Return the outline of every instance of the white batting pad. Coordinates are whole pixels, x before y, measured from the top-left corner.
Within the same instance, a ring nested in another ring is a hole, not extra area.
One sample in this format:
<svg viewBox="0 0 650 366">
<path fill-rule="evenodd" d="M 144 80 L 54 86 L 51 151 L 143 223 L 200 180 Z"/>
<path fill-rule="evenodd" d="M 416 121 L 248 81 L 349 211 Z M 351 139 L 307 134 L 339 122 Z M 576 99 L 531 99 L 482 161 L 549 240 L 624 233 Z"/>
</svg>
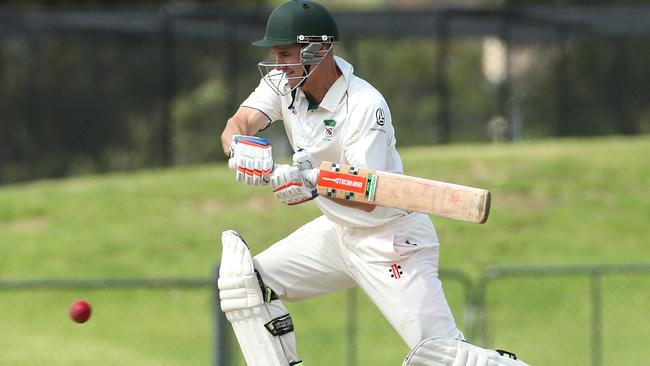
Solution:
<svg viewBox="0 0 650 366">
<path fill-rule="evenodd" d="M 222 253 L 221 264 L 219 271 L 218 287 L 220 291 L 221 307 L 225 313 L 235 310 L 252 308 L 263 304 L 263 299 L 260 286 L 255 273 L 250 253 L 246 244 L 236 232 L 231 230 L 222 233 Z"/>
<path fill-rule="evenodd" d="M 466 342 L 454 339 L 441 337 L 432 337 L 424 340 L 417 345 L 407 356 L 402 365 L 403 366 L 530 366 L 523 362 L 507 355 L 501 355 L 499 352 L 475 346 Z"/>
<path fill-rule="evenodd" d="M 239 235 L 234 231 L 224 231 L 222 235 L 222 256 L 218 282 L 219 294 L 221 301 L 221 307 L 232 326 L 247 364 L 251 366 L 289 366 L 290 362 L 285 355 L 279 337 L 272 334 L 265 328 L 265 324 L 271 322 L 273 318 L 264 303 L 260 286 L 252 263 L 252 259 L 248 247 Z"/>
</svg>

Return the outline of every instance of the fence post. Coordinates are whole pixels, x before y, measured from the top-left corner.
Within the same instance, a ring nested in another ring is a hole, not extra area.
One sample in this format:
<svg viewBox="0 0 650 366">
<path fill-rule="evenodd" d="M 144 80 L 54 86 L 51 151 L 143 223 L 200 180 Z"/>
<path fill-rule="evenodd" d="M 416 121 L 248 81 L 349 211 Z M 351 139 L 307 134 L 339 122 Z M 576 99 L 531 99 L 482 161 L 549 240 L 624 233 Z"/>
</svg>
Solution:
<svg viewBox="0 0 650 366">
<path fill-rule="evenodd" d="M 347 291 L 347 334 L 348 338 L 347 361 L 347 366 L 357 366 L 357 348 L 356 344 L 357 330 L 357 291 L 355 286 Z"/>
<path fill-rule="evenodd" d="M 219 293 L 217 285 L 219 266 L 215 264 L 212 277 L 213 283 L 212 289 L 213 293 L 213 303 L 214 325 L 214 366 L 232 366 L 232 360 L 227 322 L 224 313 L 221 311 Z"/>
<path fill-rule="evenodd" d="M 602 366 L 602 340 L 601 317 L 601 273 L 598 268 L 594 268 L 591 272 L 590 285 L 590 291 L 592 307 L 591 318 L 591 344 L 592 366 Z"/>
<path fill-rule="evenodd" d="M 472 303 L 476 310 L 476 324 L 475 329 L 476 344 L 486 348 L 490 348 L 491 341 L 490 328 L 487 305 L 487 288 L 490 282 L 501 275 L 501 269 L 497 267 L 493 268 L 489 268 L 483 272 L 478 280 L 473 292 L 473 298 Z"/>
<path fill-rule="evenodd" d="M 161 11 L 160 19 L 161 53 L 161 118 L 159 135 L 161 157 L 161 166 L 168 166 L 172 165 L 174 160 L 173 146 L 173 136 L 172 105 L 175 92 L 175 69 L 174 56 L 175 52 L 174 19 L 173 7 L 164 7 Z"/>
<path fill-rule="evenodd" d="M 0 186 L 7 177 L 3 176 L 2 172 L 4 169 L 5 163 L 8 163 L 12 157 L 10 157 L 10 136 L 13 136 L 13 132 L 10 132 L 9 122 L 4 118 L 0 118 Z M 4 80 L 5 68 L 4 58 L 5 56 L 5 46 L 2 42 L 0 45 L 0 80 Z M 5 101 L 5 95 L 4 88 L 0 88 L 0 116 L 6 116 L 8 112 L 7 104 Z"/>
<path fill-rule="evenodd" d="M 567 59 L 568 49 L 568 42 L 566 32 L 563 28 L 560 27 L 559 31 L 560 54 L 555 66 L 556 79 L 555 97 L 556 95 L 556 117 L 554 134 L 558 136 L 566 136 L 569 134 L 567 129 L 569 125 L 571 109 L 571 98 L 572 94 L 569 88 L 570 84 L 568 74 L 568 63 Z"/>
<path fill-rule="evenodd" d="M 437 132 L 436 143 L 441 144 L 447 144 L 451 142 L 450 102 L 450 97 L 448 77 L 449 69 L 449 24 L 450 13 L 445 11 L 439 14 L 436 30 L 438 55 L 435 67 L 436 68 L 435 83 L 436 95 L 439 101 L 439 106 L 436 117 L 437 121 Z"/>
<path fill-rule="evenodd" d="M 224 58 L 223 68 L 224 77 L 227 84 L 229 92 L 226 103 L 227 103 L 226 107 L 229 113 L 233 113 L 238 107 L 242 100 L 239 99 L 239 87 L 241 82 L 238 71 L 241 67 L 240 63 L 241 59 L 240 55 L 242 51 L 238 39 L 239 27 L 237 21 L 225 21 L 226 33 L 231 35 L 231 38 L 226 41 L 226 48 L 230 51 L 221 53 Z"/>
<path fill-rule="evenodd" d="M 506 8 L 501 15 L 501 22 L 499 26 L 499 37 L 505 48 L 505 79 L 499 84 L 498 95 L 499 111 L 501 115 L 505 117 L 508 123 L 507 135 L 508 141 L 515 141 L 519 139 L 521 131 L 520 122 L 514 112 L 517 107 L 513 92 L 512 79 L 512 60 L 511 53 L 512 43 L 511 24 L 513 21 L 512 11 L 508 6 L 508 1 L 506 1 Z"/>
</svg>

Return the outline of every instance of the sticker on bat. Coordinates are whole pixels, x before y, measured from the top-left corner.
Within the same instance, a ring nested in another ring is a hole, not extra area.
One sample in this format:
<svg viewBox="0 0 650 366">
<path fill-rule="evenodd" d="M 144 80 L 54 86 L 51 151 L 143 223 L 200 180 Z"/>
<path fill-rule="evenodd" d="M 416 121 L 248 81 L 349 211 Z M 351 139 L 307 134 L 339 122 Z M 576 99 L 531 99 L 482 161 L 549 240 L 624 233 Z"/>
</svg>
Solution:
<svg viewBox="0 0 650 366">
<path fill-rule="evenodd" d="M 351 175 L 351 174 L 321 170 L 318 179 L 317 185 L 322 187 L 362 194 L 366 194 L 366 189 L 367 181 L 366 177 Z"/>
</svg>

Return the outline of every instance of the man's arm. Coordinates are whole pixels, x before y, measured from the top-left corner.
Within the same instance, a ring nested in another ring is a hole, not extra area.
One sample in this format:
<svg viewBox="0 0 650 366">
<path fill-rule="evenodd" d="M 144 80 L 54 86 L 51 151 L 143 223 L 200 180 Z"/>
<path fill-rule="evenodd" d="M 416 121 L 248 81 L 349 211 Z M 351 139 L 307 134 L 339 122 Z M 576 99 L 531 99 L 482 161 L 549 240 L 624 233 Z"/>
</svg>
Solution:
<svg viewBox="0 0 650 366">
<path fill-rule="evenodd" d="M 222 147 L 225 155 L 229 157 L 232 137 L 234 135 L 242 135 L 251 136 L 253 135 L 270 122 L 268 117 L 263 113 L 256 109 L 245 107 L 240 107 L 233 116 L 229 118 L 221 136 Z"/>
</svg>

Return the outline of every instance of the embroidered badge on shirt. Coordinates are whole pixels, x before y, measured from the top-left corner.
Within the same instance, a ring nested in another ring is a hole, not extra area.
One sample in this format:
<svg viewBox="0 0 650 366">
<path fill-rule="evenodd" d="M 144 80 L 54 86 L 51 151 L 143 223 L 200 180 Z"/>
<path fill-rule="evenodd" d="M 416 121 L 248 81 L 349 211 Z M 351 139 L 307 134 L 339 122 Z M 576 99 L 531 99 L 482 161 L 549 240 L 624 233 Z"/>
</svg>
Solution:
<svg viewBox="0 0 650 366">
<path fill-rule="evenodd" d="M 327 119 L 323 121 L 325 127 L 323 140 L 330 141 L 335 137 L 335 127 L 337 122 L 333 119 Z"/>
</svg>

